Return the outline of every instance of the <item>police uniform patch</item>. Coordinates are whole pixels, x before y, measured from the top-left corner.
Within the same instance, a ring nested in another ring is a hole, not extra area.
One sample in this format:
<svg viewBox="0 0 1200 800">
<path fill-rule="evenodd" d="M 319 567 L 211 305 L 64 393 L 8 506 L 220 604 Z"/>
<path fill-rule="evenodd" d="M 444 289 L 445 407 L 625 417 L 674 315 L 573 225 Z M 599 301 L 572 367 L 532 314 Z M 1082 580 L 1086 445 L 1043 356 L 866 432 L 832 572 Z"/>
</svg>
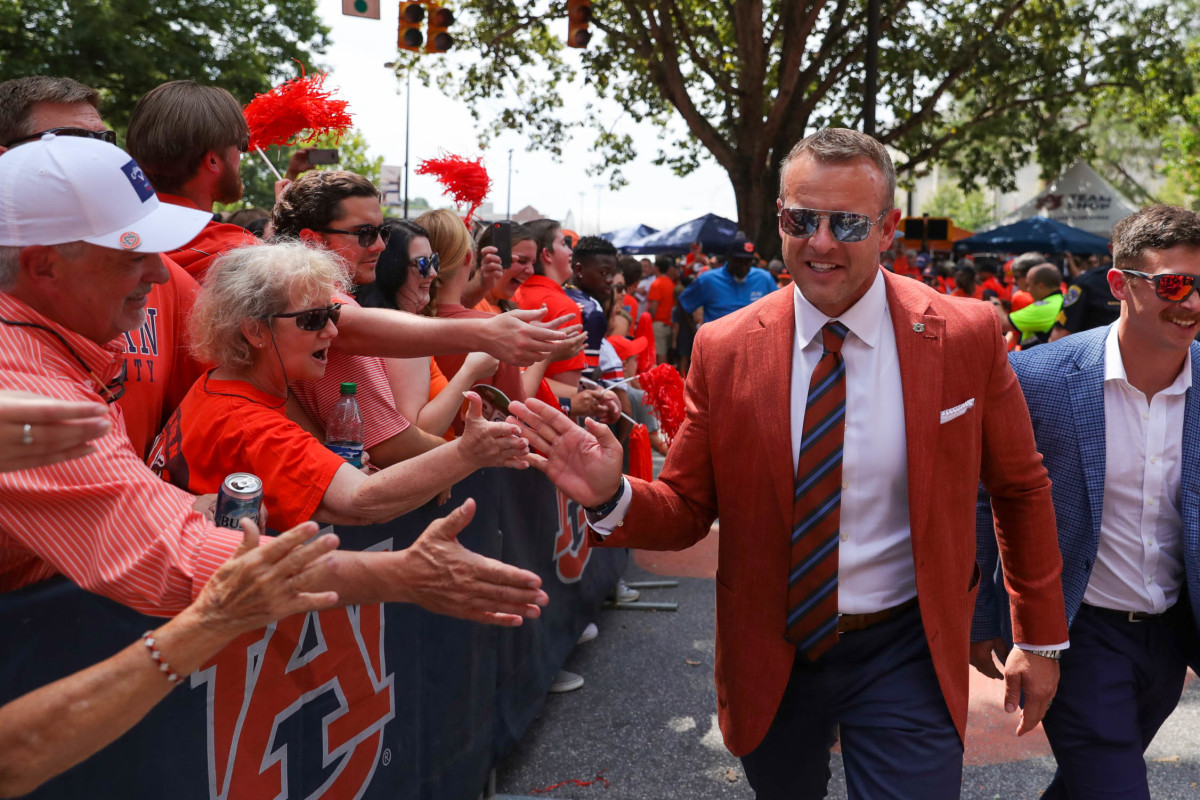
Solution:
<svg viewBox="0 0 1200 800">
<path fill-rule="evenodd" d="M 1082 295 L 1082 293 L 1078 286 L 1073 285 L 1069 287 L 1063 303 L 1064 307 L 1069 307 L 1079 300 Z"/>
</svg>

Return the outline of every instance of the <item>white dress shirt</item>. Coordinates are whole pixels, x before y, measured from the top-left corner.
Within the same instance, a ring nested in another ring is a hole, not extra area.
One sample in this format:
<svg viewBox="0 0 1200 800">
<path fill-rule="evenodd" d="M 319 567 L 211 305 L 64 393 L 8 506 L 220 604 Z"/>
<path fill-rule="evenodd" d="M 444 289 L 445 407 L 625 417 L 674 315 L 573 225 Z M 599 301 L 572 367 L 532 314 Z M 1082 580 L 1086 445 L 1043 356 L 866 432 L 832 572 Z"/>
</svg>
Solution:
<svg viewBox="0 0 1200 800">
<path fill-rule="evenodd" d="M 865 295 L 837 319 L 849 329 L 841 350 L 846 369 L 846 423 L 843 449 L 838 588 L 839 613 L 869 613 L 896 606 L 917 596 L 909 520 L 906 437 L 902 386 L 894 330 L 886 299 L 885 282 L 881 271 Z M 794 338 L 791 389 L 791 437 L 793 473 L 797 467 L 810 379 L 823 353 L 821 329 L 831 319 L 815 308 L 797 288 L 794 292 L 796 333 Z"/>
<path fill-rule="evenodd" d="M 1118 340 L 1117 325 L 1113 323 L 1105 340 L 1104 393 L 1106 447 L 1104 493 L 1099 548 L 1083 600 L 1090 605 L 1123 611 L 1164 612 L 1178 600 L 1183 580 L 1182 523 L 1179 507 L 1183 431 L 1186 394 L 1191 385 L 1191 356 L 1188 352 L 1182 370 L 1171 385 L 1148 399 L 1128 382 Z"/>
<path fill-rule="evenodd" d="M 865 295 L 838 319 L 850 329 L 841 351 L 846 367 L 847 407 L 844 445 L 839 554 L 839 613 L 868 613 L 896 606 L 916 596 L 907 489 L 907 455 L 899 361 L 882 272 Z M 791 436 L 793 475 L 796 469 L 810 378 L 823 351 L 820 329 L 831 319 L 817 310 L 795 289 L 795 328 L 791 388 Z M 623 522 L 633 496 L 627 483 L 614 511 L 590 524 L 603 536 Z"/>
</svg>

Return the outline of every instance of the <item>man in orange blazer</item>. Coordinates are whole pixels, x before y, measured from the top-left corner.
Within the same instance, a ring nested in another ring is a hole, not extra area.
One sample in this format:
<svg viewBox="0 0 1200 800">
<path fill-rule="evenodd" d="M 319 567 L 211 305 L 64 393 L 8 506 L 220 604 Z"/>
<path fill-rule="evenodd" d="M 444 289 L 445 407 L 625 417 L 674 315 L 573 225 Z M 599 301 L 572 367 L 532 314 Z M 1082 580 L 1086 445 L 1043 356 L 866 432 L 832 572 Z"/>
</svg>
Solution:
<svg viewBox="0 0 1200 800">
<path fill-rule="evenodd" d="M 976 584 L 974 513 L 979 480 L 993 495 L 1018 647 L 1007 660 L 1007 709 L 1015 712 L 1022 691 L 1026 700 L 1018 733 L 1035 727 L 1056 691 L 1057 657 L 1067 638 L 1050 484 L 1035 448 L 1029 418 L 992 310 L 982 302 L 950 298 L 878 268 L 878 254 L 890 244 L 901 213 L 892 207 L 895 171 L 884 147 L 854 130 L 829 129 L 800 141 L 783 165 L 779 204 L 784 257 L 795 284 L 700 329 L 687 385 L 687 415 L 657 482 L 622 478 L 620 447 L 602 425 L 579 428 L 545 403 L 512 404 L 540 455 L 530 457 L 565 493 L 587 509 L 597 545 L 684 549 L 705 536 L 719 513 L 721 522 L 718 570 L 716 679 L 721 730 L 759 798 L 824 798 L 831 746 L 840 733 L 850 798 L 958 798 L 967 707 L 969 631 Z"/>
</svg>

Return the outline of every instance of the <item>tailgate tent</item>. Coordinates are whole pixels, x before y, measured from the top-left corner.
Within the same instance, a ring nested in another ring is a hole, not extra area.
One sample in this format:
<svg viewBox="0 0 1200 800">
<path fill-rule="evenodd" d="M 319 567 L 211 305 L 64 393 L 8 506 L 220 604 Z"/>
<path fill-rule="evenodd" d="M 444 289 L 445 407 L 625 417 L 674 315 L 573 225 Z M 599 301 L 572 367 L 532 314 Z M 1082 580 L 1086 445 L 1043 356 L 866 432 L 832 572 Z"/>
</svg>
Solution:
<svg viewBox="0 0 1200 800">
<path fill-rule="evenodd" d="M 616 248 L 620 249 L 648 236 L 658 233 L 658 229 L 642 224 L 638 224 L 598 235 L 613 244 Z"/>
<path fill-rule="evenodd" d="M 1108 239 L 1078 229 L 1057 221 L 1043 217 L 1033 217 L 1013 224 L 1003 226 L 954 242 L 955 252 L 967 252 L 1020 253 L 1028 251 L 1037 251 L 1045 253 L 1103 254 L 1108 252 Z"/>
<path fill-rule="evenodd" d="M 700 241 L 704 252 L 724 254 L 728 251 L 739 227 L 736 222 L 714 214 L 707 214 L 703 216 L 662 232 L 655 233 L 618 248 L 621 252 L 645 254 L 682 254 L 688 251 L 692 242 Z"/>
<path fill-rule="evenodd" d="M 1135 212 L 1138 208 L 1082 161 L 1077 161 L 1034 198 L 1000 220 L 998 225 L 1007 225 L 1036 215 L 1043 216 L 1105 238 L 1110 237 L 1113 226 L 1119 221 Z"/>
</svg>

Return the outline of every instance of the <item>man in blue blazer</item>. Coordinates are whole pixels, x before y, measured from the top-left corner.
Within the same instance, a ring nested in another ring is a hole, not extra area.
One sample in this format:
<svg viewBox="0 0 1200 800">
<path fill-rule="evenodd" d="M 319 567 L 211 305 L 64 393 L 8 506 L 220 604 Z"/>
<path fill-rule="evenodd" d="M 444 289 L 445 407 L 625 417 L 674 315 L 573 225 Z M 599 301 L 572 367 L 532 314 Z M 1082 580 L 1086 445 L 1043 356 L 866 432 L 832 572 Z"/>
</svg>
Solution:
<svg viewBox="0 0 1200 800">
<path fill-rule="evenodd" d="M 1197 636 L 1195 620 L 1200 608 L 1200 345 L 1194 341 L 1200 327 L 1200 215 L 1177 207 L 1155 206 L 1140 211 L 1115 226 L 1112 239 L 1114 262 L 1107 279 L 1120 305 L 1119 321 L 1010 357 L 1029 406 L 1037 443 L 1050 476 L 1063 564 L 1062 580 L 1070 635 L 1070 647 L 1061 651 L 1061 683 L 1043 723 L 1059 767 L 1043 798 L 1150 800 L 1143 752 L 1178 702 L 1189 663 L 1196 664 Z M 986 675 L 999 676 L 991 656 L 1007 652 L 1002 636 L 1003 592 L 980 589 L 972 634 L 972 663 Z M 989 518 L 978 525 L 983 575 L 994 576 L 997 549 Z"/>
</svg>

